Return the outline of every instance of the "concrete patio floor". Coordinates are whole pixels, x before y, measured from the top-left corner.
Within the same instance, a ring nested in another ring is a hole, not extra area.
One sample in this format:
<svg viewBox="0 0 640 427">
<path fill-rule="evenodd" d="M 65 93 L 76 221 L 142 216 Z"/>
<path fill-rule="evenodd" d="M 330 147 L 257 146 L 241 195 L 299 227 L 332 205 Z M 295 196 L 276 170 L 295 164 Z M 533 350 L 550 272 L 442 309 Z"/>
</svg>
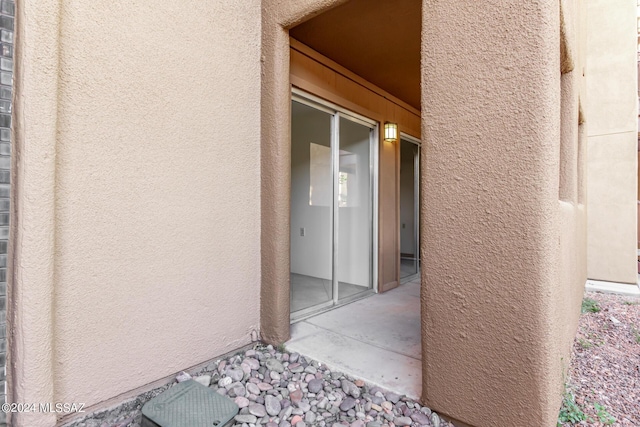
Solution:
<svg viewBox="0 0 640 427">
<path fill-rule="evenodd" d="M 388 292 L 371 296 L 304 320 L 291 325 L 291 339 L 285 344 L 288 351 L 297 352 L 323 363 L 329 367 L 414 399 L 419 399 L 421 392 L 421 353 L 420 308 L 419 298 L 420 290 L 420 278 L 415 279 Z"/>
</svg>

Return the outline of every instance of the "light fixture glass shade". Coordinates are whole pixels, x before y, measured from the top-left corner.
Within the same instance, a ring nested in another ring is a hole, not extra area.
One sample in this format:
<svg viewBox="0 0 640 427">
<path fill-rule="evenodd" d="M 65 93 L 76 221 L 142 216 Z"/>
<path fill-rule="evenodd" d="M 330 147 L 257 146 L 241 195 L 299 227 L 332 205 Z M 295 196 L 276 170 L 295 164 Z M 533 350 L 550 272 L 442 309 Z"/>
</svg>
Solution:
<svg viewBox="0 0 640 427">
<path fill-rule="evenodd" d="M 384 126 L 384 140 L 388 142 L 395 142 L 398 138 L 398 125 L 395 123 L 386 122 Z"/>
</svg>

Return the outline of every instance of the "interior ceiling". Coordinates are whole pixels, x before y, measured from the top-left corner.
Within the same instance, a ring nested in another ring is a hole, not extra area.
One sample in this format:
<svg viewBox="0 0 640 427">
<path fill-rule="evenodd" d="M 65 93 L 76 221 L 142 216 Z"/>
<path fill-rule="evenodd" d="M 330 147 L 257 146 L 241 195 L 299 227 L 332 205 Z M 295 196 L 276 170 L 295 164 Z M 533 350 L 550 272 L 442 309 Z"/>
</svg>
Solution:
<svg viewBox="0 0 640 427">
<path fill-rule="evenodd" d="M 346 3 L 319 15 L 291 29 L 291 36 L 400 99 L 417 109 L 420 109 L 420 50 L 421 28 L 421 0 L 351 0 Z"/>
</svg>

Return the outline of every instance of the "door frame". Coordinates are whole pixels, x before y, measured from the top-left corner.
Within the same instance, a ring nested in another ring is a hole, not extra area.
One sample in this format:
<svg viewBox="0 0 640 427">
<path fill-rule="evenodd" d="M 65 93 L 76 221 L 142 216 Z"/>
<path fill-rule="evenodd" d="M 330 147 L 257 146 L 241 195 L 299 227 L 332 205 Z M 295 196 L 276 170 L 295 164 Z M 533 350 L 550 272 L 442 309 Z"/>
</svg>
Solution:
<svg viewBox="0 0 640 427">
<path fill-rule="evenodd" d="M 332 300 L 294 312 L 289 308 L 290 323 L 294 323 L 323 312 L 328 311 L 379 292 L 378 291 L 379 222 L 378 218 L 379 200 L 379 140 L 380 122 L 349 110 L 298 88 L 292 86 L 291 91 L 290 102 L 294 101 L 333 115 L 331 144 L 333 189 L 331 226 L 332 238 Z M 370 283 L 370 289 L 343 299 L 339 299 L 339 284 L 337 278 L 337 266 L 339 254 L 338 244 L 339 220 L 339 207 L 335 200 L 338 189 L 338 175 L 335 169 L 339 162 L 339 146 L 334 148 L 334 142 L 339 140 L 339 121 L 341 117 L 370 128 L 369 144 L 370 149 L 369 164 L 369 175 L 371 196 L 369 206 L 369 214 L 371 245 L 369 253 Z"/>
<path fill-rule="evenodd" d="M 413 236 L 415 241 L 417 270 L 416 273 L 400 279 L 400 284 L 406 283 L 420 277 L 421 269 L 420 236 L 420 201 L 421 197 L 420 186 L 420 163 L 422 146 L 421 145 L 421 140 L 403 132 L 400 132 L 399 143 L 401 144 L 403 139 L 404 140 L 417 146 L 418 150 L 414 157 L 414 225 Z M 401 247 L 402 241 L 400 237 L 399 247 L 400 251 L 400 255 L 399 276 L 401 273 Z M 398 154 L 401 156 L 401 146 Z"/>
</svg>

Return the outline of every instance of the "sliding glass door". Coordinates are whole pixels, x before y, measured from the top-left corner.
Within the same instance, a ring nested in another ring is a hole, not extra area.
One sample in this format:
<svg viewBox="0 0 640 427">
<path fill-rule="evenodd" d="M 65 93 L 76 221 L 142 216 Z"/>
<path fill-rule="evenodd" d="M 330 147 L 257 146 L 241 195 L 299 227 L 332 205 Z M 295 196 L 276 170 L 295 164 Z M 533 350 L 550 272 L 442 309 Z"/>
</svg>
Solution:
<svg viewBox="0 0 640 427">
<path fill-rule="evenodd" d="M 402 134 L 400 144 L 400 213 L 401 221 L 400 238 L 401 248 L 400 252 L 401 264 L 400 274 L 401 282 L 412 280 L 419 272 L 420 267 L 419 228 L 419 187 L 420 169 L 419 165 L 420 157 L 420 149 L 419 140 Z"/>
<path fill-rule="evenodd" d="M 374 176 L 375 144 L 377 127 L 374 122 L 315 100 L 296 96 L 292 102 L 291 133 L 291 310 L 292 320 L 367 295 L 372 291 L 374 280 Z"/>
</svg>

